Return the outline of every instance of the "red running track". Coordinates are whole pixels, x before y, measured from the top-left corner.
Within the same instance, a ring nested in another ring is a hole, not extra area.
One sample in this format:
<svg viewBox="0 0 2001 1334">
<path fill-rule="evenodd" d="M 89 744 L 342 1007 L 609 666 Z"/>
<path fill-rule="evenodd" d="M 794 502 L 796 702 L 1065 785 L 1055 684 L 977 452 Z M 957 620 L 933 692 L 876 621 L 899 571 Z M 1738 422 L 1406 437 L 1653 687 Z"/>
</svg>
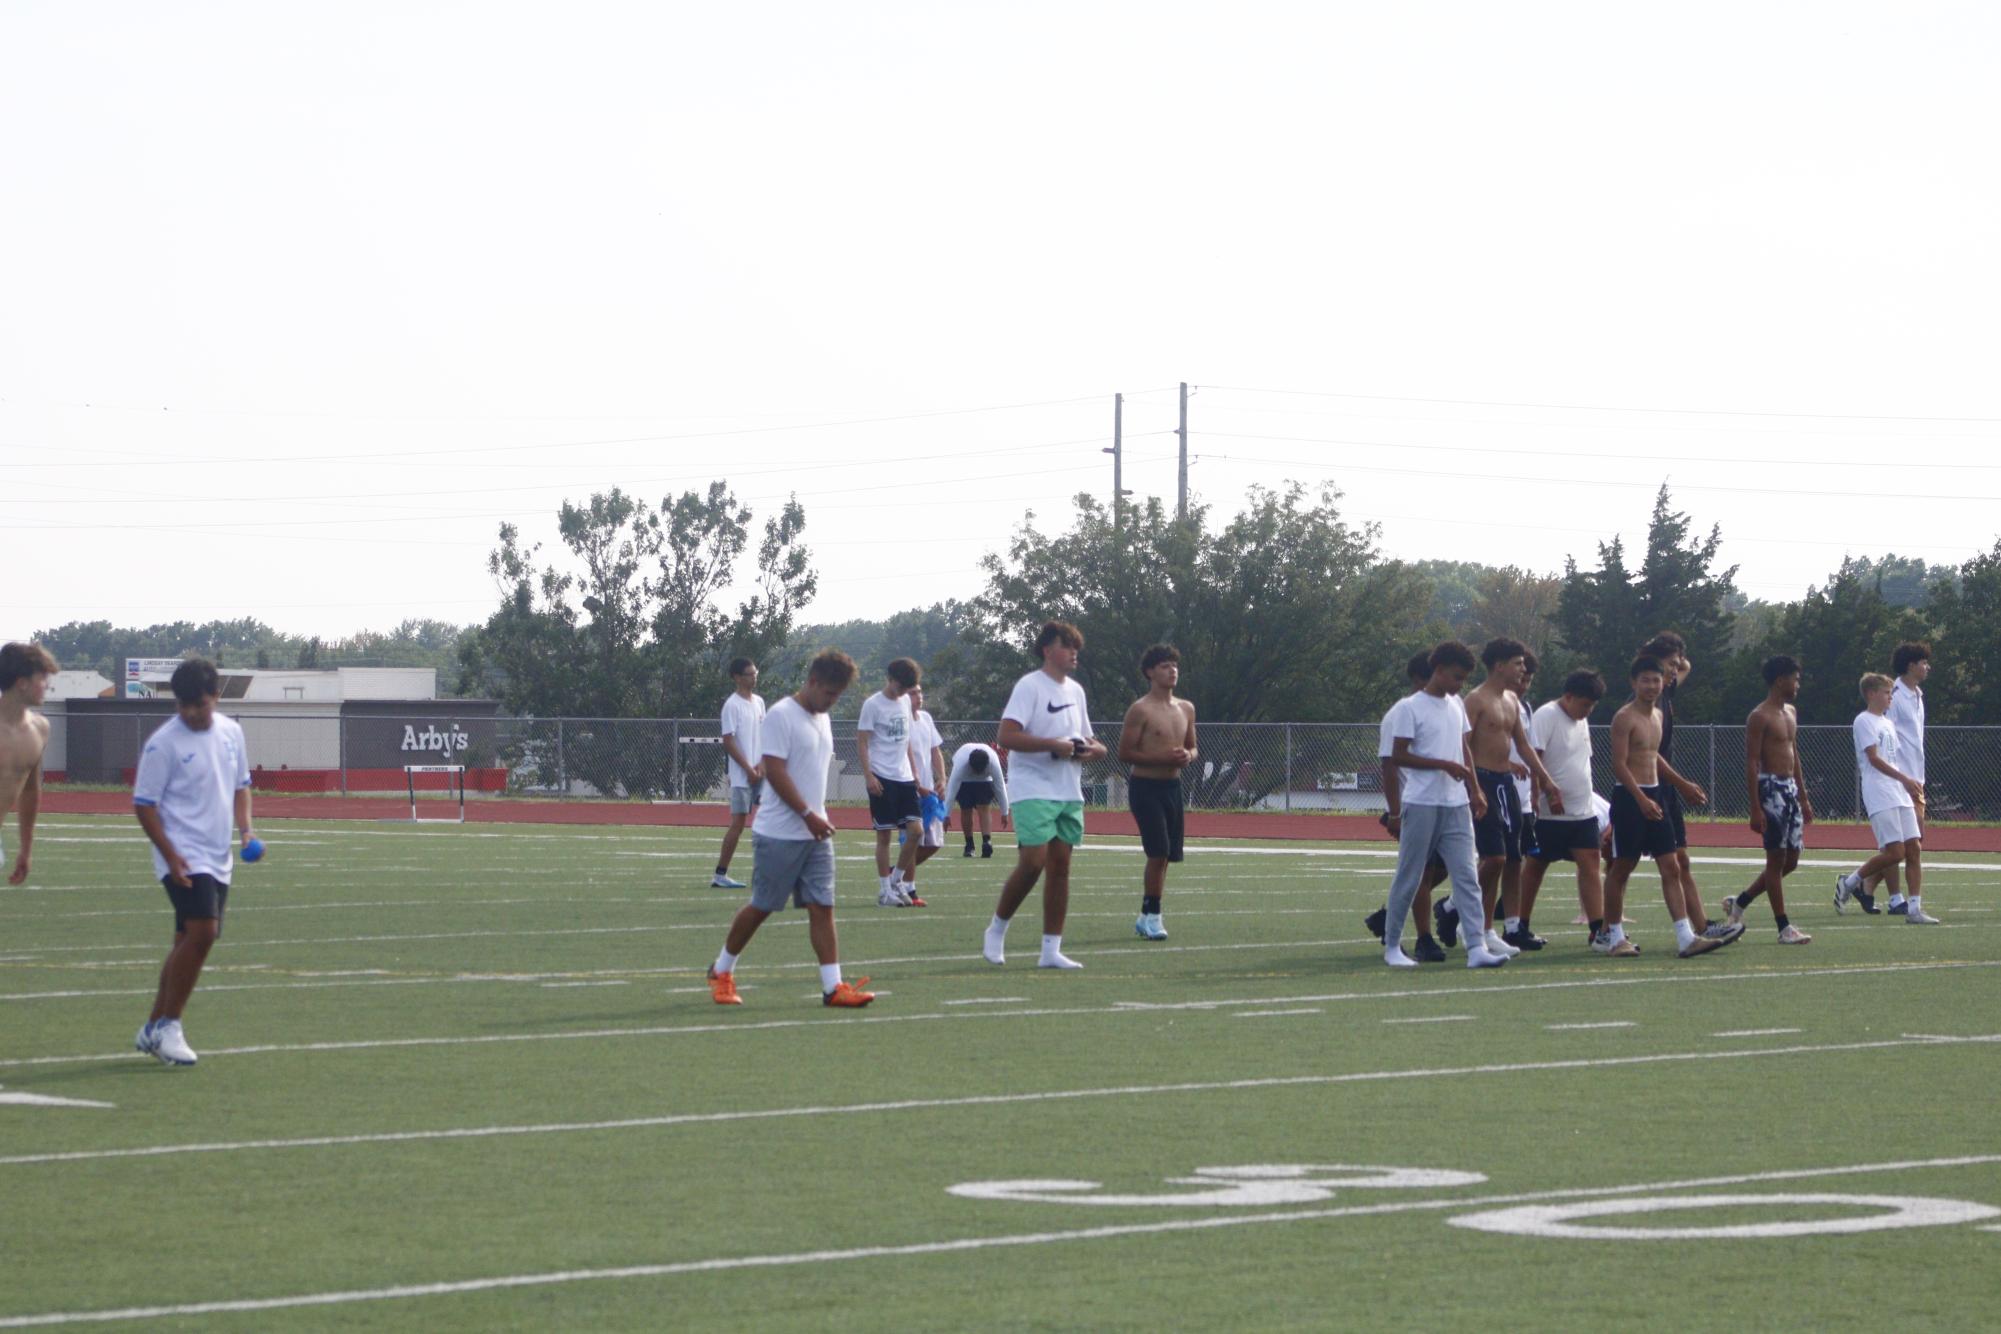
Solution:
<svg viewBox="0 0 2001 1334">
<path fill-rule="evenodd" d="M 723 827 L 729 822 L 726 808 L 719 804 L 509 800 L 469 800 L 468 823 L 693 827 Z M 1391 842 L 1373 816 L 1196 811 L 1186 816 L 1186 835 L 1193 838 Z M 408 798 L 315 796 L 258 793 L 254 809 L 263 817 L 301 819 L 408 820 Z M 116 792 L 67 792 L 55 786 L 43 790 L 41 810 L 59 814 L 130 814 L 130 797 Z M 2001 852 L 2001 828 L 1936 824 L 1928 831 L 1924 846 L 1935 852 Z M 1874 845 L 1867 825 L 1818 823 L 1807 830 L 1808 850 L 1868 850 Z M 1760 839 L 1743 824 L 1689 822 L 1687 829 L 1692 847 L 1756 849 Z M 1129 817 L 1120 811 L 1087 812 L 1087 833 L 1129 836 L 1135 832 Z M 858 830 L 870 827 L 865 808 L 836 808 L 832 813 L 837 828 Z"/>
</svg>

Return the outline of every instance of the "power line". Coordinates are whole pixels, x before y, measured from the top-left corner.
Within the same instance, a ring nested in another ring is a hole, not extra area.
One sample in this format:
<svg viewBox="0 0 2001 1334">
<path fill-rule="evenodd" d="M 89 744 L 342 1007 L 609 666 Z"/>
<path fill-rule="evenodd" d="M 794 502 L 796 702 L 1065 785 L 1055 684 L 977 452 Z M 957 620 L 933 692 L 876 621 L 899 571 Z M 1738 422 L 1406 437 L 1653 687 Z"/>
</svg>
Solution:
<svg viewBox="0 0 2001 1334">
<path fill-rule="evenodd" d="M 2001 418 L 1978 416 L 1931 416 L 1883 414 L 1846 414 L 1747 410 L 1705 409 L 1447 398 L 1404 395 L 1361 394 L 1345 392 L 1204 385 L 1208 389 L 1236 392 L 1464 406 L 1505 407 L 1544 410 L 1612 412 L 1671 415 L 1720 416 L 1799 420 L 1878 421 L 2001 424 Z"/>
<path fill-rule="evenodd" d="M 1507 447 L 1498 448 L 1359 439 L 1206 431 L 1204 436 L 1227 439 L 1323 444 L 1429 452 L 1451 452 L 1502 457 L 1544 457 L 1587 460 L 1597 463 L 1624 461 L 1626 456 L 1610 455 L 1604 452 Z M 1711 456 L 1677 453 L 1663 456 L 1643 455 L 1632 458 L 1636 462 L 1750 464 L 1796 467 L 1809 463 L 1815 468 L 1832 466 L 1882 469 L 1882 460 L 1843 460 L 1817 457 L 1811 460 L 1762 458 L 1741 455 Z M 1908 462 L 1900 458 L 1895 465 L 1899 471 L 1912 469 L 2001 471 L 2001 463 L 1958 463 Z"/>
</svg>

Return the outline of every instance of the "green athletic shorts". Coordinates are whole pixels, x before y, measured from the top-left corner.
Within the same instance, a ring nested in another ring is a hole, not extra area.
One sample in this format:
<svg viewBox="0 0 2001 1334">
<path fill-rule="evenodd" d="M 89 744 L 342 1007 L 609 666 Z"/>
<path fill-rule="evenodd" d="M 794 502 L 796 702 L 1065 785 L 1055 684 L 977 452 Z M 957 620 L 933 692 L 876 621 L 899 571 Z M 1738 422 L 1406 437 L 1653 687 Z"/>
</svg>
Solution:
<svg viewBox="0 0 2001 1334">
<path fill-rule="evenodd" d="M 1081 844 L 1084 832 L 1083 803 L 1042 799 L 1026 799 L 1014 802 L 1012 808 L 1018 845 L 1028 847 L 1043 846 L 1055 839 L 1074 846 Z"/>
</svg>

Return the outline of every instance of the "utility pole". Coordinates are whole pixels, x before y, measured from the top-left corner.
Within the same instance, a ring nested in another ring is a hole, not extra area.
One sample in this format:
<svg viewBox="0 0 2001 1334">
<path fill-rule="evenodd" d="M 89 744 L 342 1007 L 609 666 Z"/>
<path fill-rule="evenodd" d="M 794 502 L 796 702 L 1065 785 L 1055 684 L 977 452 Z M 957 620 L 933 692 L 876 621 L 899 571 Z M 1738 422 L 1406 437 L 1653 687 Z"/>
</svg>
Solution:
<svg viewBox="0 0 2001 1334">
<path fill-rule="evenodd" d="M 1100 451 L 1113 457 L 1113 508 L 1115 547 L 1122 550 L 1122 527 L 1124 498 L 1128 493 L 1122 486 L 1122 430 L 1123 396 L 1115 393 L 1114 410 L 1114 428 L 1113 445 Z"/>
<path fill-rule="evenodd" d="M 1188 383 L 1179 382 L 1179 422 L 1177 431 L 1179 451 L 1177 518 L 1184 521 L 1188 518 Z"/>
</svg>

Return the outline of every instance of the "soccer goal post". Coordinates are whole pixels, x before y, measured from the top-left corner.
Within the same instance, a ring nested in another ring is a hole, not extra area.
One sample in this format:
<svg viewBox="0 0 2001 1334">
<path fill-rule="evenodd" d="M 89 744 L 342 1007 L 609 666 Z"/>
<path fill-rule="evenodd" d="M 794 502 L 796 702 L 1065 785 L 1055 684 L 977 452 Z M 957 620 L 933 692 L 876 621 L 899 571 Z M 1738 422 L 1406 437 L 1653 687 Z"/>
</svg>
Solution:
<svg viewBox="0 0 2001 1334">
<path fill-rule="evenodd" d="M 465 765 L 405 765 L 404 769 L 411 813 L 410 818 L 413 823 L 465 823 Z M 448 803 L 456 793 L 456 815 L 421 815 L 419 809 L 419 788 L 435 803 L 436 798 L 429 795 L 435 793 Z"/>
</svg>

